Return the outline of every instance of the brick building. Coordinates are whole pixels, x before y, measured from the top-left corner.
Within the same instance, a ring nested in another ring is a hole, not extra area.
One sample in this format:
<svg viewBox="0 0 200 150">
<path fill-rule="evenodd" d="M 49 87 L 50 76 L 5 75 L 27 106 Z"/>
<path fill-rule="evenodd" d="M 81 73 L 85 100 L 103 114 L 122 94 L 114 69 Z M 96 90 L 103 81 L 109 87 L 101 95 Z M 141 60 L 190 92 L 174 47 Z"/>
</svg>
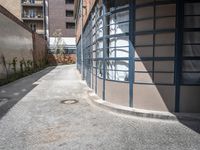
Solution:
<svg viewBox="0 0 200 150">
<path fill-rule="evenodd" d="M 63 46 L 66 54 L 67 53 L 68 54 L 75 53 L 76 46 L 75 45 L 75 24 L 73 15 L 74 5 L 74 1 L 72 0 L 48 0 L 48 17 L 49 15 L 48 21 L 49 27 L 48 25 L 49 33 L 49 46 L 52 52 L 54 51 L 55 47 L 58 44 Z"/>
<path fill-rule="evenodd" d="M 196 0 L 191 1 L 187 0 L 182 1 L 178 0 L 122 0 L 75 0 L 75 7 L 76 33 L 78 68 L 90 87 L 94 89 L 99 96 L 106 101 L 120 105 L 142 109 L 158 111 L 200 113 L 200 40 L 200 23 L 199 19 L 200 15 L 200 2 Z"/>
</svg>

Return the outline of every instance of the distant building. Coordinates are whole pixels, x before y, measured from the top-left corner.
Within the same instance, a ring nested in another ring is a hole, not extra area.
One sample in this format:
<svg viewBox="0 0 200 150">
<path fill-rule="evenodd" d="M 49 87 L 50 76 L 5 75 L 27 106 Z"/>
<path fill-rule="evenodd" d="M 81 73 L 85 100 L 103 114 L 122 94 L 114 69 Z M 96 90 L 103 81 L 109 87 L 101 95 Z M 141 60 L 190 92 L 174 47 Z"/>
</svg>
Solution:
<svg viewBox="0 0 200 150">
<path fill-rule="evenodd" d="M 73 15 L 74 5 L 74 0 L 48 0 L 48 21 L 49 27 L 48 25 L 49 33 L 49 37 L 48 42 L 49 40 L 49 46 L 50 52 L 55 53 L 55 48 L 57 45 L 62 46 L 66 54 L 74 54 L 76 49 L 75 40 L 75 23 Z"/>
<path fill-rule="evenodd" d="M 90 87 L 94 89 L 99 96 L 106 101 L 120 105 L 142 109 L 158 111 L 181 112 L 196 113 L 200 113 L 200 18 L 200 0 L 75 0 L 76 37 L 77 45 L 77 56 L 78 68 Z"/>
<path fill-rule="evenodd" d="M 0 4 L 4 7 L 19 19 L 25 23 L 26 25 L 30 27 L 32 31 L 37 32 L 37 33 L 42 35 L 46 35 L 46 17 L 45 12 L 46 12 L 45 8 L 46 0 L 5 0 L 0 0 Z"/>
</svg>

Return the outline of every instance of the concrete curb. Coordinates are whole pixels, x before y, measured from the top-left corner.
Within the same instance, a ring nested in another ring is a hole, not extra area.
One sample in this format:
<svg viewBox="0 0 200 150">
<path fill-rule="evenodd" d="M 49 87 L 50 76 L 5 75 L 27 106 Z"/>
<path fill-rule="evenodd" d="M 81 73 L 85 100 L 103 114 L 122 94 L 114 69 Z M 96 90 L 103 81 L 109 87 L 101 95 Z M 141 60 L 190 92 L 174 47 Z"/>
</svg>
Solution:
<svg viewBox="0 0 200 150">
<path fill-rule="evenodd" d="M 148 118 L 165 120 L 178 121 L 182 120 L 183 121 L 200 121 L 200 114 L 180 113 L 172 113 L 168 112 L 154 111 L 139 109 L 132 108 L 119 105 L 108 102 L 103 100 L 94 93 L 93 90 L 90 89 L 87 93 L 89 98 L 92 103 L 93 104 L 104 109 L 114 112 L 127 115 L 139 117 Z"/>
</svg>

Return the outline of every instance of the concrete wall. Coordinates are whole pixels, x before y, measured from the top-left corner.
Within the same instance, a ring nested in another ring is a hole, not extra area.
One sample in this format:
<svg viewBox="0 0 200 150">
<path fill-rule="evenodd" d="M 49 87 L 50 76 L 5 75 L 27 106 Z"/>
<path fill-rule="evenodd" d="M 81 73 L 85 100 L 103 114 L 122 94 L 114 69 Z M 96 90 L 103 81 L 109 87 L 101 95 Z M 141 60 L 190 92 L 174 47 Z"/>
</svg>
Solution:
<svg viewBox="0 0 200 150">
<path fill-rule="evenodd" d="M 24 58 L 25 60 L 29 60 L 33 61 L 32 53 L 33 49 L 32 33 L 31 33 L 8 18 L 2 14 L 0 12 L 0 55 L 5 57 L 7 68 L 9 68 L 9 71 L 12 72 L 11 65 L 10 67 L 9 63 L 11 64 L 14 58 L 16 57 L 17 61 L 18 62 Z M 5 78 L 6 73 L 2 63 L 3 63 L 1 58 L 1 63 L 0 78 Z M 17 67 L 19 71 L 19 63 L 17 66 Z"/>
<path fill-rule="evenodd" d="M 0 5 L 2 5 L 4 7 L 10 12 L 14 15 L 19 19 L 21 20 L 21 0 L 0 0 Z"/>
<path fill-rule="evenodd" d="M 0 7 L 0 57 L 0 79 L 5 79 L 7 75 L 7 74 L 11 74 L 14 73 L 13 64 L 13 60 L 16 60 L 16 71 L 19 72 L 20 70 L 20 61 L 24 60 L 32 62 L 32 64 L 35 64 L 42 60 L 44 62 L 46 58 L 46 42 L 42 37 L 35 33 L 32 33 L 30 29 L 22 22 L 13 15 L 11 13 L 1 6 Z M 40 62 L 41 65 L 45 65 Z"/>
</svg>

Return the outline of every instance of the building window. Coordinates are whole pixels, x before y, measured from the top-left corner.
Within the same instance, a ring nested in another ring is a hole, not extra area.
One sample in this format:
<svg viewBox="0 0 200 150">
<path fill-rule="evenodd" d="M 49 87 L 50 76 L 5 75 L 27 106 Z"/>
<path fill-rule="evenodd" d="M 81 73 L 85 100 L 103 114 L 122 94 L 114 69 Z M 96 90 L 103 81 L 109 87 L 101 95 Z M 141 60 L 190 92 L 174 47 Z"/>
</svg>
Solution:
<svg viewBox="0 0 200 150">
<path fill-rule="evenodd" d="M 30 24 L 30 27 L 32 31 L 36 32 L 36 24 Z"/>
<path fill-rule="evenodd" d="M 66 16 L 69 17 L 73 17 L 73 11 L 69 10 L 66 10 Z"/>
<path fill-rule="evenodd" d="M 74 2 L 74 0 L 65 0 L 65 3 L 68 4 L 73 4 Z"/>
<path fill-rule="evenodd" d="M 66 28 L 69 29 L 75 29 L 75 23 L 67 22 L 66 24 Z"/>
<path fill-rule="evenodd" d="M 65 48 L 65 54 L 75 54 L 76 53 L 76 49 L 71 48 L 67 48 L 66 50 Z"/>
</svg>

